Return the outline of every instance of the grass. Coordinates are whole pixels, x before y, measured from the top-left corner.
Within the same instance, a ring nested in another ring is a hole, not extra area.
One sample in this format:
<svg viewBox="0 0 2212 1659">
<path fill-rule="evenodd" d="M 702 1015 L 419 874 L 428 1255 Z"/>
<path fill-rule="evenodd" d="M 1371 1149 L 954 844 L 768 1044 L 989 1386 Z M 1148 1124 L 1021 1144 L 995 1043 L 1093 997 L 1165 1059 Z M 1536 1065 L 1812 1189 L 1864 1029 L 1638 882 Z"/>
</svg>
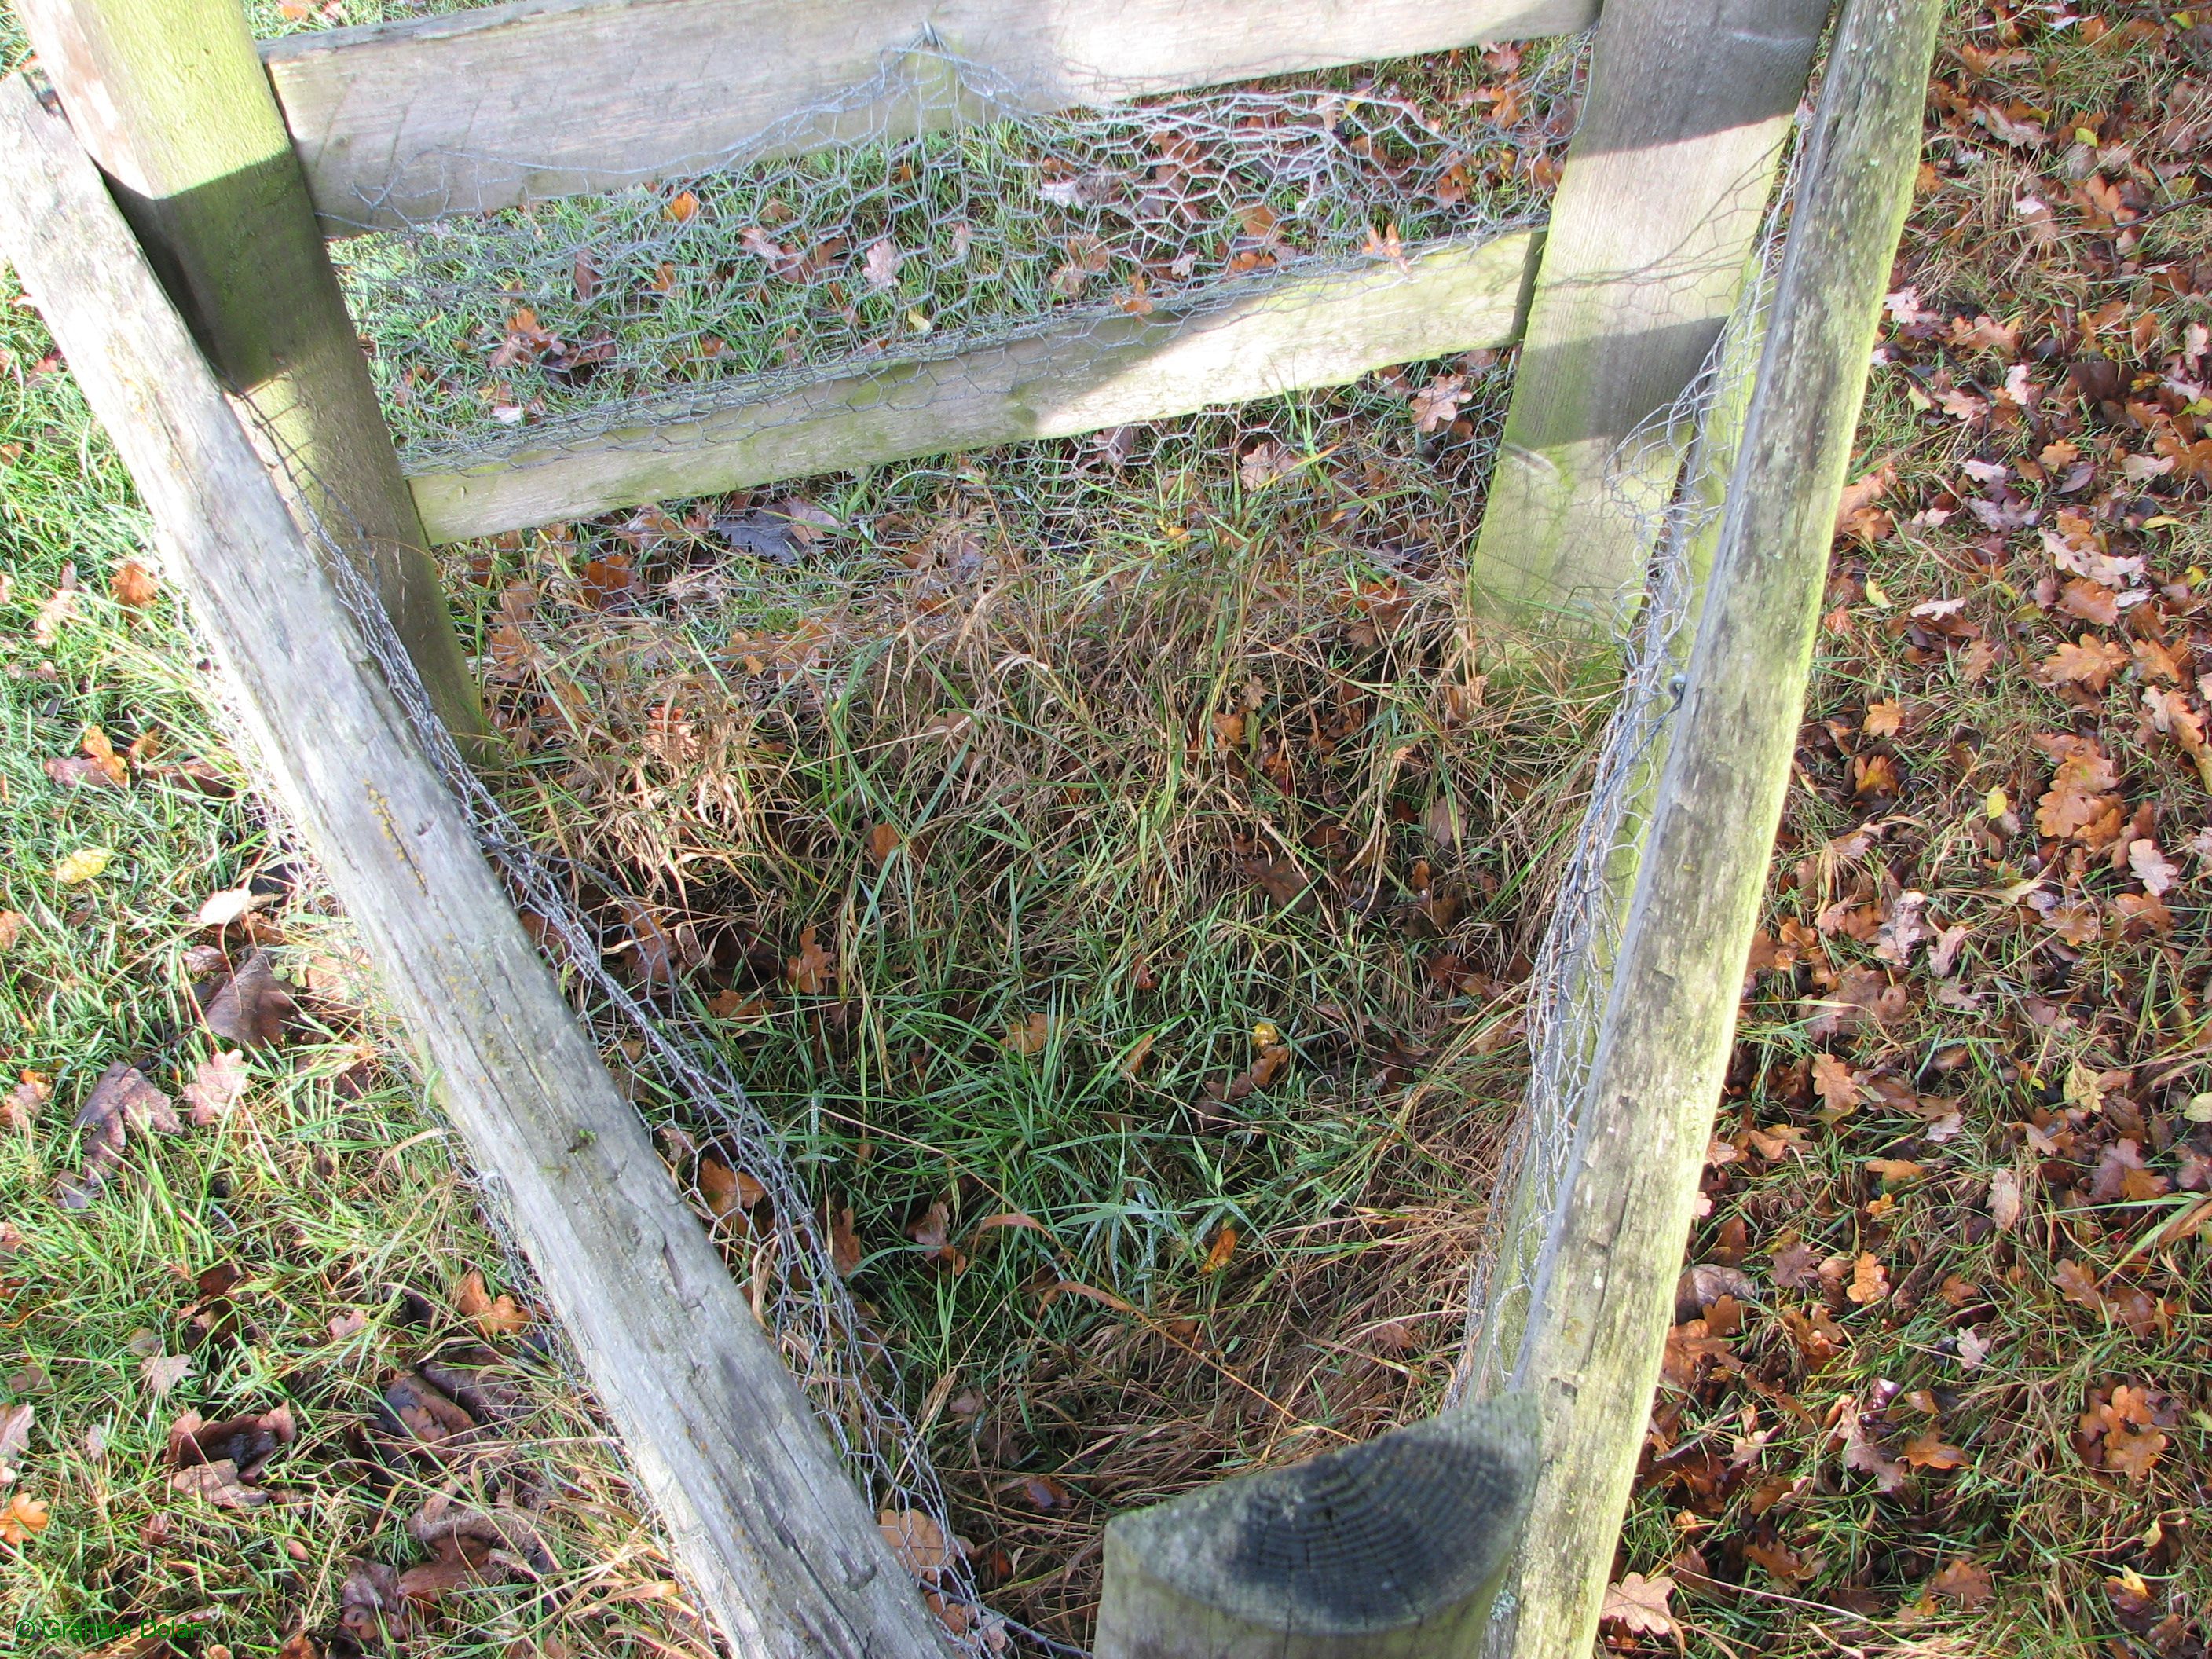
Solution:
<svg viewBox="0 0 2212 1659">
<path fill-rule="evenodd" d="M 846 1234 L 863 1310 L 899 1361 L 993 1603 L 1066 1639 L 1081 1640 L 1105 1515 L 1252 1463 L 1361 1437 L 1431 1402 L 1450 1359 L 1486 1175 L 1523 1067 L 1516 1011 L 1553 868 L 1601 713 L 1591 687 L 1486 683 L 1453 609 L 1503 373 L 1486 361 L 1460 431 L 1416 432 L 1403 388 L 1312 397 L 1055 446 L 572 526 L 459 550 L 454 588 L 518 764 L 509 803 L 577 881 L 626 975 L 726 1045 Z M 1692 1296 L 1653 1425 L 1619 1572 L 1667 1573 L 1681 1641 L 1698 1653 L 2201 1653 L 2211 1595 L 2196 1534 L 2212 1405 L 2203 1237 L 2123 1268 L 2131 1244 L 2193 1200 L 2205 1133 L 2187 1116 L 2208 963 L 2201 878 L 2183 848 L 2207 817 L 2196 772 L 2134 713 L 2165 683 L 2127 648 L 2153 617 L 2186 653 L 2210 564 L 2199 485 L 2153 477 L 2147 526 L 2118 469 L 2148 438 L 2063 391 L 2065 365 L 2094 347 L 2151 376 L 2205 318 L 2202 209 L 2158 217 L 2124 250 L 2081 185 L 2086 122 L 2131 154 L 2089 170 L 2186 195 L 2189 26 L 2111 13 L 2100 40 L 1964 11 L 1955 20 L 1903 279 L 1942 319 L 1984 313 L 2020 327 L 2017 349 L 1889 330 L 1860 446 L 1886 520 L 1838 543 L 1832 605 L 1766 922 L 1774 966 L 1757 978 L 1723 1110 L 1708 1212 L 1691 1243 L 1718 1294 Z M 0 905 L 26 918 L 1 956 L 9 1070 L 52 1095 L 0 1139 L 0 1405 L 36 1415 L 2 1501 L 49 1506 L 9 1544 L 0 1614 L 185 1622 L 171 1650 L 274 1654 L 303 1631 L 331 1653 L 380 1640 L 361 1561 L 433 1565 L 411 1523 L 445 1496 L 526 1517 L 550 1562 L 444 1593 L 384 1633 L 409 1654 L 705 1652 L 588 1403 L 544 1331 L 469 1296 L 465 1268 L 528 1302 L 380 1022 L 340 920 L 255 804 L 166 593 L 137 610 L 109 590 L 123 561 L 151 561 L 125 484 L 32 319 L 10 306 L 1 332 L 9 552 L 1 767 L 13 832 Z M 53 1200 L 87 1153 L 71 1115 L 116 1060 L 174 1096 L 220 1051 L 190 991 L 264 947 L 303 991 L 286 1041 L 246 1056 L 250 1083 L 218 1121 L 137 1137 L 100 1202 L 79 1212 Z M 2096 630 L 2037 598 L 2053 573 L 2035 530 L 1986 531 L 1964 464 L 2076 441 L 2097 467 L 2100 524 L 2172 586 Z M 2167 923 L 2124 856 L 2037 832 L 2053 733 L 2094 738 L 2113 757 L 2127 811 L 2180 867 Z M 240 1511 L 173 1491 L 170 1425 L 189 1406 L 210 1419 L 289 1407 L 298 1434 L 256 1482 L 282 1501 Z M 1876 953 L 1908 890 L 1966 933 L 1950 973 Z M 2051 651 L 2084 631 L 2122 647 L 2109 694 L 2052 685 Z M 1959 417 L 2019 363 L 2053 389 L 2034 423 Z M 119 747 L 149 738 L 125 787 L 62 784 L 96 723 Z M 410 1434 L 398 1408 L 427 1382 L 478 1419 L 464 1442 Z M 198 925 L 209 894 L 258 880 L 276 902 L 223 928 Z M 2063 136 L 2017 155 L 1974 122 L 1978 106 Z M 1902 1014 L 1824 1021 L 1821 1001 L 1893 986 Z M 758 513 L 789 562 L 729 552 L 730 524 Z M 116 855 L 99 877 L 59 884 L 56 864 L 89 846 Z M 705 1204 L 698 1148 L 665 1139 L 677 1176 Z M 152 1389 L 167 1356 L 192 1369 L 165 1397 Z M 67 569 L 78 597 L 40 637 Z M 1914 618 L 1929 600 L 1966 601 L 1951 618 Z"/>
<path fill-rule="evenodd" d="M 1518 1084 L 1515 999 L 1605 702 L 1596 688 L 1487 689 L 1454 612 L 1466 453 L 1427 454 L 1396 398 L 1358 392 L 1262 406 L 1156 430 L 1144 466 L 1073 471 L 1069 446 L 996 456 L 987 471 L 916 470 L 821 490 L 810 509 L 830 527 L 793 565 L 700 561 L 706 516 L 567 527 L 504 547 L 478 573 L 498 624 L 495 714 L 531 775 L 515 797 L 542 842 L 595 872 L 585 893 L 637 982 L 704 1015 L 830 1208 L 852 1211 L 860 1258 L 852 1281 L 906 1369 L 912 1412 L 931 1417 L 963 1524 L 988 1538 L 994 1604 L 1070 1640 L 1082 1636 L 1096 1593 L 1099 1516 L 1252 1462 L 1367 1432 L 1434 1399 L 1447 1369 L 1490 1156 Z"/>
<path fill-rule="evenodd" d="M 336 1628 L 340 1592 L 356 1555 L 404 1567 L 425 1553 L 405 1525 L 437 1492 L 490 1509 L 526 1507 L 558 1561 L 542 1593 L 484 1589 L 449 1611 L 436 1652 L 537 1651 L 701 1652 L 603 1431 L 545 1339 L 487 1338 L 451 1304 L 465 1263 L 502 1282 L 506 1259 L 453 1164 L 445 1132 L 362 1004 L 367 970 L 232 756 L 197 653 L 166 590 L 135 610 L 110 592 L 115 571 L 152 562 L 128 484 L 10 280 L 0 318 L 0 453 L 8 461 L 0 571 L 0 789 L 9 825 L 0 892 L 10 937 L 0 962 L 7 1082 L 18 1103 L 0 1137 L 0 1410 L 33 1413 L 0 1497 L 19 1524 L 0 1581 L 0 1616 L 24 1655 L 113 1650 L 270 1653 L 306 1626 Z M 88 1156 L 72 1118 L 108 1065 L 127 1061 L 173 1097 L 227 1045 L 204 1029 L 190 988 L 219 979 L 264 940 L 302 991 L 303 1018 L 282 1045 L 245 1054 L 246 1087 L 215 1124 L 133 1140 L 98 1201 L 76 1211 L 57 1203 L 55 1186 Z M 297 1435 L 260 1478 L 271 1502 L 235 1510 L 172 1492 L 171 1426 L 188 1407 L 211 1423 L 285 1406 Z M 426 1364 L 502 1395 L 504 1409 L 468 1446 L 427 1443 L 398 1431 L 385 1395 Z M 46 763 L 77 756 L 88 726 L 131 752 L 127 786 L 55 781 Z M 258 882 L 279 898 L 248 927 L 196 924 L 210 894 Z M 73 886 L 56 879 L 56 865 L 89 848 L 113 854 L 101 874 Z M 166 1395 L 154 1386 L 149 1359 L 191 1361 Z"/>
</svg>

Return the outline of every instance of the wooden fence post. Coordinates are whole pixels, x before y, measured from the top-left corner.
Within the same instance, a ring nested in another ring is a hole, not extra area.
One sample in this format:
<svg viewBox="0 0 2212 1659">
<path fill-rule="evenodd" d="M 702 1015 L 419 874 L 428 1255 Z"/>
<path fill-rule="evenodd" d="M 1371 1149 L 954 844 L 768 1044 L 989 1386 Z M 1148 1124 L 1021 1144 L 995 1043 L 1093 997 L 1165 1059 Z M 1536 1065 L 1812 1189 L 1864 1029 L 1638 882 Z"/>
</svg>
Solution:
<svg viewBox="0 0 2212 1659">
<path fill-rule="evenodd" d="M 1539 1460 L 1537 1411 L 1528 1396 L 1506 1394 L 1291 1466 L 1239 1477 L 1112 1521 L 1105 1534 L 1106 1579 L 1096 1644 L 1098 1659 L 1455 1659 L 1474 1650 L 1520 1534 Z"/>
<path fill-rule="evenodd" d="M 156 272 L 220 379 L 250 404 L 311 508 L 364 566 L 440 716 L 465 741 L 480 743 L 489 733 L 433 561 L 308 197 L 306 178 L 285 128 L 238 0 L 18 0 L 17 10 L 81 140 L 102 170 Z"/>
<path fill-rule="evenodd" d="M 464 811 L 417 744 L 359 631 L 68 124 L 17 75 L 0 82 L 0 243 L 26 276 L 81 388 L 128 466 L 256 744 L 363 939 L 477 1167 L 497 1180 L 506 1212 L 670 1537 L 673 1553 L 738 1659 L 945 1659 L 938 1628 L 732 1278 L 521 926 Z"/>
<path fill-rule="evenodd" d="M 1476 612 L 1522 630 L 1583 640 L 1607 638 L 1638 587 L 1683 456 L 1674 434 L 1661 434 L 1621 453 L 1625 440 L 1674 403 L 1697 373 L 1735 302 L 1768 204 L 1783 143 L 1801 98 L 1830 0 L 1608 0 L 1599 19 L 1585 105 L 1555 198 L 1508 416 L 1468 580 Z"/>
<path fill-rule="evenodd" d="M 1847 0 L 1826 77 L 1680 711 L 1663 765 L 1553 1239 L 1533 1295 L 1512 1385 L 1534 1394 L 1544 1415 L 1544 1453 L 1523 1547 L 1486 1652 L 1510 1659 L 1551 1659 L 1589 1652 L 1657 1378 L 1675 1281 L 1734 1035 L 1741 981 L 1801 720 L 1838 503 L 1850 452 L 1880 310 L 1910 197 L 1941 0 Z"/>
</svg>

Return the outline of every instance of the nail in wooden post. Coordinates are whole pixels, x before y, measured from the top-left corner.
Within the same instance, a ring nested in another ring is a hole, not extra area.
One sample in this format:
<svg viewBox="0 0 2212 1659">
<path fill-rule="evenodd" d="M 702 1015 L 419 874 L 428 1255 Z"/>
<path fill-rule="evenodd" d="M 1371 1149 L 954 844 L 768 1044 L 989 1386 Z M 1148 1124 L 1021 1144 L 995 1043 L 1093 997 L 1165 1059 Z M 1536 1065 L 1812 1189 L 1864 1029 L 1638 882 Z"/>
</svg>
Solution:
<svg viewBox="0 0 2212 1659">
<path fill-rule="evenodd" d="M 280 115 L 238 0 L 20 0 L 16 9 L 80 138 L 99 165 L 157 273 L 219 377 L 251 405 L 325 527 L 353 544 L 441 716 L 464 739 L 480 739 L 488 731 L 436 572 L 309 199 L 306 179 Z"/>
<path fill-rule="evenodd" d="M 1539 1460 L 1537 1413 L 1526 1395 L 1492 1398 L 1289 1467 L 1243 1476 L 1114 1520 L 1105 1535 L 1106 1583 L 1097 1631 L 1097 1659 L 1439 1659 L 1473 1653 L 1486 1624 L 1497 1588 L 1517 1544 Z"/>
</svg>

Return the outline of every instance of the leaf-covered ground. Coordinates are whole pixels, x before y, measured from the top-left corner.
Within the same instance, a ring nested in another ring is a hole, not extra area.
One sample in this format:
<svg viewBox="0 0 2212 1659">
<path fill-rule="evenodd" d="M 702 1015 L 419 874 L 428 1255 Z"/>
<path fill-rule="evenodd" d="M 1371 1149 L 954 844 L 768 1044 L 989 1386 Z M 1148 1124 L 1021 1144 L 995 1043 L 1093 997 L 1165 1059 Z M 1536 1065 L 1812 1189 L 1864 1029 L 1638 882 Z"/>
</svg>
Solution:
<svg viewBox="0 0 2212 1659">
<path fill-rule="evenodd" d="M 1144 437 L 1101 548 L 1028 562 L 959 476 L 830 538 L 741 501 L 472 549 L 454 570 L 543 831 L 575 838 L 622 879 L 599 902 L 637 981 L 718 1021 L 836 1206 L 854 1285 L 899 1352 L 993 1598 L 1068 1638 L 1086 1637 L 1103 1514 L 1247 1462 L 1366 1432 L 1435 1397 L 1491 1136 L 1513 1091 L 1515 994 L 1597 705 L 1568 687 L 1515 702 L 1470 679 L 1448 602 L 1475 495 L 1444 429 L 1500 381 L 1486 362 L 1360 393 L 1407 404 L 1370 467 L 1324 400 Z M 1844 523 L 1797 775 L 1604 1641 L 1650 1652 L 2200 1655 L 2206 1645 L 2212 1055 L 2204 920 L 2211 860 L 2212 381 L 2212 27 L 2188 14 L 2058 6 L 1954 17 Z M 708 1653 L 610 1445 L 380 1024 L 343 924 L 255 804 L 120 472 L 15 289 L 0 315 L 0 806 L 9 823 L 0 903 L 0 1613 L 22 1651 L 190 1656 Z M 744 1201 L 724 1165 L 672 1139 L 676 1171 L 732 1232 Z M 846 526 L 862 487 L 830 480 L 811 493 Z M 731 582 L 706 555 L 769 535 Z"/>
<path fill-rule="evenodd" d="M 2211 1435 L 2212 1044 L 2206 1024 L 2212 772 L 2205 727 L 2211 684 L 2212 213 L 2203 202 L 2212 140 L 2212 28 L 2187 15 L 2061 6 L 1961 13 L 1944 33 L 1915 204 L 1887 312 L 1820 635 L 1819 665 L 1680 1301 L 1606 1635 L 1615 1647 L 1734 1653 L 2203 1654 L 2212 1629 L 2204 1509 Z"/>
</svg>

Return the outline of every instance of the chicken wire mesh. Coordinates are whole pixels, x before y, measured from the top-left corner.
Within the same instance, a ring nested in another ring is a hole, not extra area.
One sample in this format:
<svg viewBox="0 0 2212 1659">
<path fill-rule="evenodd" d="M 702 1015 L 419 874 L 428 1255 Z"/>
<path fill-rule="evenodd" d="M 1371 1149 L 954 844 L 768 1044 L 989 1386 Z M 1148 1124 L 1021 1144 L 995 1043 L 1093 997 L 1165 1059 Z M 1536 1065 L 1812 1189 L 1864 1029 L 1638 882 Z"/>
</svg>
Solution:
<svg viewBox="0 0 2212 1659">
<path fill-rule="evenodd" d="M 1033 111 L 1011 82 L 926 42 L 886 59 L 874 80 L 793 116 L 678 179 L 353 238 L 333 247 L 356 314 L 375 343 L 379 386 L 410 471 L 446 471 L 633 432 L 780 403 L 792 418 L 849 397 L 830 383 L 863 372 L 888 386 L 902 370 L 939 386 L 961 376 L 963 355 L 1044 336 L 1066 342 L 1109 323 L 1150 319 L 1157 330 L 1302 280 L 1478 240 L 1539 219 L 1571 125 L 1585 53 L 1577 39 L 1493 50 L 1480 77 L 1428 70 L 1389 82 L 1247 89 L 1091 109 Z M 499 161 L 468 156 L 472 177 Z"/>
<path fill-rule="evenodd" d="M 1737 301 L 1698 374 L 1671 405 L 1641 423 L 1615 451 L 1607 465 L 1607 501 L 1654 551 L 1617 641 L 1623 668 L 1617 706 L 1599 751 L 1588 807 L 1566 860 L 1551 918 L 1531 974 L 1526 1030 L 1531 1063 L 1526 1096 L 1498 1170 L 1496 1204 L 1471 1276 L 1462 1354 L 1445 1403 L 1527 1386 L 1523 1337 L 1562 1224 L 1581 1120 L 1655 784 L 1672 717 L 1681 702 L 1698 599 L 1720 526 L 1742 414 L 1775 287 L 1795 181 L 1795 156 L 1785 159 Z M 1650 510 L 1646 460 L 1655 448 L 1685 458 L 1663 509 Z"/>
<path fill-rule="evenodd" d="M 889 61 L 875 81 L 717 158 L 694 178 L 353 239 L 335 248 L 410 469 L 471 465 L 531 443 L 603 441 L 610 432 L 769 401 L 859 372 L 948 362 L 978 347 L 1160 310 L 1188 315 L 1265 285 L 1537 222 L 1566 141 L 1586 52 L 1577 40 L 1510 60 L 1506 101 L 1297 86 L 1054 114 L 1030 111 L 987 70 L 925 45 Z M 895 1359 L 855 1307 L 838 1270 L 828 1220 L 714 1038 L 609 970 L 611 939 L 571 895 L 620 886 L 540 848 L 465 763 L 430 708 L 388 619 L 347 557 L 332 557 L 343 593 L 433 762 L 472 815 L 483 846 L 675 1165 L 872 1505 L 952 1536 L 954 1523 L 921 1436 L 900 1408 Z M 1474 1277 L 1452 1400 L 1511 1385 L 1516 1337 L 1554 1229 L 1648 779 L 1679 695 L 1698 544 L 1711 531 L 1731 453 L 1711 428 L 1741 386 L 1769 283 L 1752 283 L 1697 384 L 1629 442 L 1687 450 L 1680 488 L 1649 538 L 1656 549 L 1647 586 L 1621 635 L 1622 689 L 1529 985 L 1530 1081 L 1509 1150 Z M 872 480 L 870 511 L 884 517 L 984 499 L 1050 549 L 1109 533 L 1140 471 L 1170 505 L 1198 454 L 1233 445 L 1243 483 L 1257 488 L 1342 452 L 1456 453 L 1440 475 L 1449 534 L 1469 538 L 1510 370 L 1489 352 L 1353 389 L 1273 401 L 1261 421 L 1226 411 L 997 453 L 988 466 L 928 461 Z M 923 1587 L 958 1644 L 980 1653 L 1020 1641 L 1078 1652 L 986 1609 L 958 1551 L 939 1551 Z M 355 539 L 341 525 L 313 527 L 333 554 Z M 1401 550 L 1434 574 L 1435 548 Z"/>
</svg>

